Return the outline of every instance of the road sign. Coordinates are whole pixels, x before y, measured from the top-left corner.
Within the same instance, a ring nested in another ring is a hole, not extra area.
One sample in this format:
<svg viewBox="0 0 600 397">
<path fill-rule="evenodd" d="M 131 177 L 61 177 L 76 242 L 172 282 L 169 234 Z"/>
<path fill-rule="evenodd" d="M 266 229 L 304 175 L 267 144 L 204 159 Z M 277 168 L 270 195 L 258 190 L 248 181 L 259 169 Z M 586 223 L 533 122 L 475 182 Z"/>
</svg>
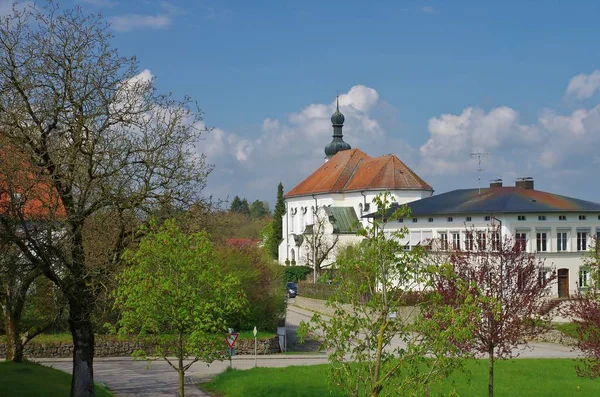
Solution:
<svg viewBox="0 0 600 397">
<path fill-rule="evenodd" d="M 256 325 L 253 330 L 253 334 L 255 338 L 257 335 L 257 330 Z"/>
<path fill-rule="evenodd" d="M 230 349 L 233 349 L 237 340 L 239 336 L 239 333 L 229 333 L 226 337 L 226 341 Z"/>
</svg>

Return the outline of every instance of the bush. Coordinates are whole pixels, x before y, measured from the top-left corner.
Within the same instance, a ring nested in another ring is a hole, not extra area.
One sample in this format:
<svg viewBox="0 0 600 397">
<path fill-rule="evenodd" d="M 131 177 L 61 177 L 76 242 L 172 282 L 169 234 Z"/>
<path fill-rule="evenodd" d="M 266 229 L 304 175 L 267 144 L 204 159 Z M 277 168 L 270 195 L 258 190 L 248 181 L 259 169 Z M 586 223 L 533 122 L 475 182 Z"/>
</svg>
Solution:
<svg viewBox="0 0 600 397">
<path fill-rule="evenodd" d="M 331 297 L 335 294 L 335 286 L 333 285 L 317 283 L 301 282 L 298 287 L 298 295 L 309 298 L 316 299 L 320 299 L 325 300 Z"/>
<path fill-rule="evenodd" d="M 220 246 L 216 249 L 217 260 L 225 270 L 234 274 L 240 281 L 249 303 L 248 311 L 244 315 L 231 317 L 227 319 L 229 325 L 237 330 L 251 330 L 256 326 L 259 330 L 272 331 L 276 329 L 279 318 L 283 316 L 285 312 L 283 269 L 280 265 L 276 264 L 262 248 L 252 245 L 241 247 Z"/>
<path fill-rule="evenodd" d="M 306 279 L 307 275 L 308 275 L 312 272 L 312 268 L 305 266 L 294 266 L 290 267 L 284 267 L 284 276 L 285 282 L 298 282 Z"/>
</svg>

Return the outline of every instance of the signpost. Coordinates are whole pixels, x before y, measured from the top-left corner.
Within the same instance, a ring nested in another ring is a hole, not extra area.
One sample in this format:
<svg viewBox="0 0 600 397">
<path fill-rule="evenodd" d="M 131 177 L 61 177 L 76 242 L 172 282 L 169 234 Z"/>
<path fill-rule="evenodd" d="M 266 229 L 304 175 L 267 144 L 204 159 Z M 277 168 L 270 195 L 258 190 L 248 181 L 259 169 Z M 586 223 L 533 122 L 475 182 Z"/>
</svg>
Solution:
<svg viewBox="0 0 600 397">
<path fill-rule="evenodd" d="M 225 339 L 227 343 L 228 347 L 230 364 L 230 369 L 232 366 L 232 358 L 235 354 L 235 344 L 239 336 L 239 333 L 235 333 L 233 332 L 233 328 L 229 328 L 229 333 L 227 334 Z"/>
<path fill-rule="evenodd" d="M 256 325 L 253 330 L 253 333 L 255 341 L 255 367 L 257 367 L 257 330 Z"/>
</svg>

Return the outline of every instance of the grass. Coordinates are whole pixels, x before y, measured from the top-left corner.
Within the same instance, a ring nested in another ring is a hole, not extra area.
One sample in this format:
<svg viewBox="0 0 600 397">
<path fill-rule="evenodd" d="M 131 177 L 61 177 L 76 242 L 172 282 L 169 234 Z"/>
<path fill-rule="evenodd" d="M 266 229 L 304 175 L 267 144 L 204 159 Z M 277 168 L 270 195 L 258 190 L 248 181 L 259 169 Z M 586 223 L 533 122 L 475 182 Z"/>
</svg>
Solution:
<svg viewBox="0 0 600 397">
<path fill-rule="evenodd" d="M 570 322 L 566 322 L 568 323 L 553 323 L 552 326 L 555 329 L 561 332 L 566 335 L 571 337 L 575 339 L 579 339 L 578 331 L 578 327 L 577 324 Z"/>
<path fill-rule="evenodd" d="M 244 371 L 238 370 L 229 370 L 215 377 L 211 382 L 200 385 L 201 388 L 220 396 L 231 397 L 261 396 L 265 397 L 278 396 L 302 397 L 323 396 L 340 397 L 345 395 L 338 389 L 331 390 L 327 378 L 329 365 L 317 365 L 280 368 L 258 368 Z M 547 397 L 572 396 L 587 396 L 600 395 L 600 381 L 576 377 L 574 360 L 568 359 L 516 359 L 497 362 L 495 374 L 495 394 L 499 396 Z M 466 364 L 467 373 L 456 373 L 442 383 L 431 386 L 431 396 L 448 396 L 454 389 L 459 396 L 482 396 L 487 395 L 488 360 L 468 360 Z"/>
<path fill-rule="evenodd" d="M 266 339 L 275 337 L 278 334 L 270 332 L 258 331 L 257 334 L 258 339 Z M 240 331 L 239 334 L 239 339 L 241 340 L 254 339 L 253 331 Z"/>
<path fill-rule="evenodd" d="M 58 370 L 33 363 L 22 363 L 0 362 L 0 396 L 23 397 L 43 396 L 46 397 L 61 397 L 68 396 L 70 391 L 71 375 Z M 96 384 L 95 390 L 97 397 L 110 397 L 113 395 L 105 388 Z"/>
</svg>

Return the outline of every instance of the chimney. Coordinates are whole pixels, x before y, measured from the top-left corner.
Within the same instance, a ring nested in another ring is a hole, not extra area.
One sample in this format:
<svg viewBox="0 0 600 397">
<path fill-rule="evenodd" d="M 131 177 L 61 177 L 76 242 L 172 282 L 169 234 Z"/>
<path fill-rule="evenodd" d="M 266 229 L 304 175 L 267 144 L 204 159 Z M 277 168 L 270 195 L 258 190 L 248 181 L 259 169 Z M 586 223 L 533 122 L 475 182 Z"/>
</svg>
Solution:
<svg viewBox="0 0 600 397">
<path fill-rule="evenodd" d="M 494 180 L 491 180 L 490 183 L 489 187 L 492 188 L 496 188 L 501 187 L 503 186 L 503 182 L 502 179 L 498 179 Z"/>
<path fill-rule="evenodd" d="M 534 179 L 531 177 L 520 177 L 522 178 L 517 178 L 515 185 L 517 188 L 521 188 L 525 189 L 534 190 Z"/>
</svg>

